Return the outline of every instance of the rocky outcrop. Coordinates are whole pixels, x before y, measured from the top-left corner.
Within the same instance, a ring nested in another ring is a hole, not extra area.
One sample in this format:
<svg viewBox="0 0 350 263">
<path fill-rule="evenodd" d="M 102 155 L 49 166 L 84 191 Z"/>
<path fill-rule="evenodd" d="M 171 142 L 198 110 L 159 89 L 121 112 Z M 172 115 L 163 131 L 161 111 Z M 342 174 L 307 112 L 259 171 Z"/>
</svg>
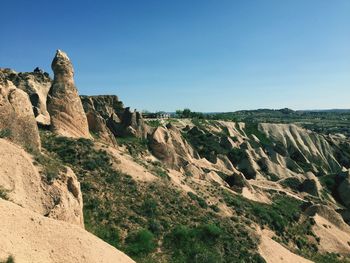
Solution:
<svg viewBox="0 0 350 263">
<path fill-rule="evenodd" d="M 0 72 L 2 72 L 8 80 L 12 81 L 15 86 L 20 89 L 24 91 L 28 94 L 33 107 L 33 111 L 38 124 L 46 126 L 50 124 L 50 117 L 46 107 L 47 97 L 49 91 L 52 84 L 52 81 L 48 74 L 37 68 L 32 72 L 18 73 L 12 70 L 8 69 L 0 69 Z"/>
<path fill-rule="evenodd" d="M 348 170 L 348 171 L 341 173 L 340 177 L 341 177 L 342 181 L 339 186 L 337 191 L 339 197 L 345 206 L 350 209 L 350 170 Z"/>
<path fill-rule="evenodd" d="M 315 174 L 322 173 L 335 172 L 339 171 L 341 167 L 334 156 L 334 151 L 331 146 L 323 136 L 304 129 L 293 124 L 273 124 L 263 123 L 259 125 L 259 129 L 270 139 L 275 143 L 275 147 L 284 148 L 286 151 L 286 157 L 290 158 L 302 168 L 304 172 L 312 172 Z"/>
<path fill-rule="evenodd" d="M 5 137 L 27 148 L 34 149 L 40 149 L 40 140 L 39 133 L 30 101 L 28 95 L 23 91 L 15 87 L 11 81 L 7 80 L 6 76 L 0 72 L 0 127 L 1 137 Z"/>
<path fill-rule="evenodd" d="M 149 135 L 149 146 L 152 153 L 156 157 L 165 163 L 171 168 L 179 170 L 179 169 L 184 167 L 194 158 L 195 154 L 191 146 L 182 137 L 180 131 L 175 127 L 170 124 L 167 128 L 162 126 L 156 128 L 153 133 Z"/>
<path fill-rule="evenodd" d="M 103 95 L 101 96 L 81 96 L 85 112 L 92 120 L 89 124 L 90 129 L 95 126 L 95 120 L 102 118 L 105 122 L 108 129 L 115 137 L 122 137 L 133 136 L 141 138 L 145 138 L 147 133 L 148 129 L 143 120 L 141 113 L 135 111 L 131 111 L 129 107 L 125 108 L 123 107 L 123 103 L 119 100 L 117 96 L 109 95 Z M 106 128 L 103 128 L 104 131 L 101 133 L 105 133 Z"/>
<path fill-rule="evenodd" d="M 51 182 L 45 181 L 45 174 L 41 175 L 40 172 L 44 167 L 33 165 L 32 157 L 22 149 L 16 145 L 3 139 L 0 139 L 0 186 L 4 189 L 8 191 L 8 196 L 11 201 L 19 205 L 37 213 L 55 219 L 64 221 L 84 227 L 82 208 L 83 206 L 82 195 L 80 189 L 80 185 L 75 175 L 71 169 L 67 167 L 65 172 L 58 175 L 56 179 Z"/>
<path fill-rule="evenodd" d="M 54 78 L 52 86 L 49 93 L 47 105 L 51 118 L 51 127 L 54 132 L 59 135 L 76 138 L 91 138 L 89 131 L 87 118 L 86 118 L 81 101 L 74 83 L 74 72 L 72 64 L 67 55 L 63 51 L 58 50 L 52 62 L 51 66 L 54 73 Z"/>
<path fill-rule="evenodd" d="M 113 115 L 111 114 L 115 114 L 119 115 L 124 111 L 124 107 L 122 102 L 121 102 L 117 96 L 113 95 L 100 95 L 98 96 L 80 96 L 84 107 L 85 112 L 89 112 L 94 111 L 98 113 L 102 118 L 107 119 Z"/>
<path fill-rule="evenodd" d="M 130 263 L 135 262 L 126 255 L 80 227 L 61 221 L 50 219 L 13 203 L 6 201 L 0 198 L 0 234 L 1 238 L 0 245 L 0 260 L 5 260 L 8 256 L 12 255 L 16 263 L 60 263 L 64 262 L 77 263 L 93 263 L 97 262 L 104 263 Z"/>
</svg>

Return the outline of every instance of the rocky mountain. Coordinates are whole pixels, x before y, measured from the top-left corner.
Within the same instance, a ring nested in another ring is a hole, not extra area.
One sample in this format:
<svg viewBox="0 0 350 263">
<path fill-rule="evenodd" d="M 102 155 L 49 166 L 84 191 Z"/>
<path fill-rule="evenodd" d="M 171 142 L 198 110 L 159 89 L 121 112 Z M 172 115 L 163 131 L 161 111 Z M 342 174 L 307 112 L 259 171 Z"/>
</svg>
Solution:
<svg viewBox="0 0 350 263">
<path fill-rule="evenodd" d="M 342 134 L 321 134 L 304 128 L 295 123 L 283 124 L 279 123 L 239 122 L 193 118 L 143 119 L 141 113 L 124 106 L 117 96 L 108 95 L 94 96 L 79 96 L 74 83 L 72 63 L 63 51 L 58 50 L 52 63 L 54 79 L 38 69 L 31 73 L 20 73 L 7 69 L 0 70 L 0 203 L 1 208 L 0 219 L 0 261 L 13 258 L 15 262 L 134 262 L 240 262 L 350 262 L 350 139 Z"/>
</svg>

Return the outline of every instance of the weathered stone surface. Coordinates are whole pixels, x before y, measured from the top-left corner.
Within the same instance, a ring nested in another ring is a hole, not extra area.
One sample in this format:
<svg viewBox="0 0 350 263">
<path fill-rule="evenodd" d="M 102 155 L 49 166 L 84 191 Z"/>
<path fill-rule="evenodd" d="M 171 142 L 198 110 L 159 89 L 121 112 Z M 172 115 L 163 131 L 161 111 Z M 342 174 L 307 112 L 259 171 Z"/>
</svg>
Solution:
<svg viewBox="0 0 350 263">
<path fill-rule="evenodd" d="M 28 95 L 23 91 L 15 87 L 11 81 L 8 81 L 4 75 L 0 73 L 0 130 L 3 135 L 14 142 L 23 146 L 23 147 L 35 149 L 40 149 L 40 140 L 39 133 L 32 108 Z"/>
<path fill-rule="evenodd" d="M 342 173 L 340 176 L 344 178 L 338 188 L 338 193 L 339 197 L 344 204 L 347 208 L 350 208 L 350 170 L 347 171 Z"/>
<path fill-rule="evenodd" d="M 47 216 L 51 218 L 64 221 L 84 227 L 83 214 L 82 210 L 83 204 L 82 195 L 80 189 L 80 185 L 73 171 L 67 167 L 65 171 L 58 175 L 56 179 L 49 184 L 40 173 L 41 168 L 33 165 L 31 156 L 17 146 L 3 139 L 0 139 L 0 186 L 10 192 L 8 194 L 11 201 L 34 212 Z"/>
<path fill-rule="evenodd" d="M 29 263 L 33 262 L 38 263 L 60 263 L 64 262 L 77 263 L 131 263 L 135 262 L 125 254 L 83 229 L 77 226 L 61 221 L 50 219 L 6 200 L 0 199 L 0 234 L 1 238 L 0 245 L 0 260 L 6 260 L 9 255 L 13 256 L 16 263 Z"/>
<path fill-rule="evenodd" d="M 52 84 L 52 81 L 48 74 L 37 68 L 32 72 L 18 73 L 12 70 L 8 69 L 0 69 L 0 70 L 5 76 L 8 80 L 12 81 L 15 86 L 20 89 L 24 91 L 28 94 L 33 107 L 33 110 L 37 123 L 45 126 L 50 124 L 50 117 L 46 107 L 47 97 L 48 93 Z"/>
<path fill-rule="evenodd" d="M 81 97 L 86 114 L 92 113 L 96 116 L 101 116 L 106 122 L 106 124 L 111 133 L 116 137 L 122 137 L 133 136 L 141 138 L 145 138 L 147 134 L 148 129 L 143 120 L 142 116 L 139 112 L 135 111 L 131 111 L 129 107 L 125 108 L 123 107 L 123 103 L 119 100 L 117 96 L 109 95 L 102 95 L 100 96 L 81 96 Z"/>
<path fill-rule="evenodd" d="M 155 129 L 153 133 L 148 136 L 150 149 L 153 155 L 165 163 L 171 168 L 178 170 L 184 167 L 194 158 L 195 154 L 192 148 L 182 137 L 180 132 L 177 128 L 168 126 L 169 128 L 161 126 Z"/>
<path fill-rule="evenodd" d="M 72 64 L 67 55 L 58 49 L 52 63 L 52 69 L 54 72 L 54 78 L 52 86 L 49 93 L 47 106 L 51 117 L 51 127 L 54 132 L 59 135 L 76 138 L 91 138 L 89 131 L 87 118 L 86 118 L 81 101 L 74 83 L 74 72 Z"/>
</svg>

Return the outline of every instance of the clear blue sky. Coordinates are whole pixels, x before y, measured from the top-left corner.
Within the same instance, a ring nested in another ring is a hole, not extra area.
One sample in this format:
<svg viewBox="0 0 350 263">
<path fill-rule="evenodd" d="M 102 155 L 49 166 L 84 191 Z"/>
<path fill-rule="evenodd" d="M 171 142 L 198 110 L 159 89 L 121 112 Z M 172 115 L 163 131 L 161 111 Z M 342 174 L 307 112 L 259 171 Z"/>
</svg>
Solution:
<svg viewBox="0 0 350 263">
<path fill-rule="evenodd" d="M 32 71 L 37 65 L 52 74 L 50 65 L 56 49 L 67 51 L 75 67 L 75 78 L 80 94 L 116 94 L 130 107 L 140 109 L 173 111 L 185 107 L 198 111 L 231 111 L 240 109 L 277 108 L 287 107 L 295 109 L 350 108 L 350 0 L 179 0 L 59 1 L 2 1 L 1 10 L 0 67 L 9 67 L 19 71 Z"/>
</svg>

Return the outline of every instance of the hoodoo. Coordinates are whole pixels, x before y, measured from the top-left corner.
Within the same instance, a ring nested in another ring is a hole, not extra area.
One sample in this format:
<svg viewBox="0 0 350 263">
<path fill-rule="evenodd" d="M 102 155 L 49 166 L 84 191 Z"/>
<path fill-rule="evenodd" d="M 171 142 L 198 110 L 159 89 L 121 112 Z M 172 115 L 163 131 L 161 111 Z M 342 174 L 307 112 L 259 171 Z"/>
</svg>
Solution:
<svg viewBox="0 0 350 263">
<path fill-rule="evenodd" d="M 90 136 L 87 119 L 83 109 L 82 103 L 79 97 L 74 81 L 74 72 L 72 64 L 66 53 L 60 50 L 57 50 L 56 54 L 51 66 L 54 73 L 54 80 L 48 96 L 48 108 L 51 118 L 51 125 L 52 129 L 56 134 L 69 137 L 78 138 L 82 137 L 85 138 L 90 138 Z"/>
</svg>

